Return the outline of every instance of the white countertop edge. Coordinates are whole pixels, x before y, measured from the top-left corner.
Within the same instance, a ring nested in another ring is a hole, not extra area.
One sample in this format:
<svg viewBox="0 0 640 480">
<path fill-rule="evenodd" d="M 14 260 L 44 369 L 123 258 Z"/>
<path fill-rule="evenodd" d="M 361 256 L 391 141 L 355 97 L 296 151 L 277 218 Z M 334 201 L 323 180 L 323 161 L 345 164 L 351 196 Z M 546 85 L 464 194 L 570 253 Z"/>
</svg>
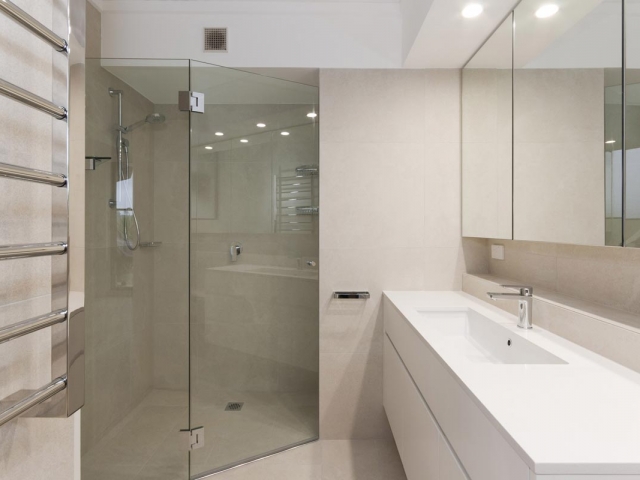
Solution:
<svg viewBox="0 0 640 480">
<path fill-rule="evenodd" d="M 461 300 L 459 307 L 472 306 L 480 313 L 505 326 L 513 327 L 512 333 L 523 337 L 561 357 L 569 352 L 569 348 L 573 351 L 571 356 L 575 355 L 612 371 L 612 373 L 640 383 L 640 374 L 575 344 L 540 327 L 535 327 L 537 337 L 541 335 L 550 340 L 550 344 L 541 345 L 524 330 L 520 331 L 515 327 L 516 317 L 488 303 L 483 302 L 468 294 L 460 291 L 427 292 L 423 291 L 383 291 L 383 294 L 402 315 L 409 325 L 463 389 L 526 464 L 532 472 L 539 475 L 640 475 L 640 450 L 637 462 L 629 463 L 592 462 L 568 463 L 537 461 L 529 454 L 460 377 L 456 372 L 415 326 L 411 319 L 418 313 L 416 309 L 433 308 L 433 298 L 425 298 L 425 294 L 430 296 L 437 294 L 448 296 L 452 299 L 456 296 Z M 560 352 L 556 349 L 548 348 L 553 342 L 560 347 Z M 562 346 L 568 349 L 562 353 Z"/>
</svg>

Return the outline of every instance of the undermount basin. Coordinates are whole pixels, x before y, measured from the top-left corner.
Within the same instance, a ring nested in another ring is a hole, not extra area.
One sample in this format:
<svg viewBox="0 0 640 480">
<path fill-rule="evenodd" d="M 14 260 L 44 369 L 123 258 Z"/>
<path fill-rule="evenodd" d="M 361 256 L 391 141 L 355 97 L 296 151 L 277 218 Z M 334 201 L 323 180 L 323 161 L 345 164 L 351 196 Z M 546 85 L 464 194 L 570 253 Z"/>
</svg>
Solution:
<svg viewBox="0 0 640 480">
<path fill-rule="evenodd" d="M 433 329 L 448 342 L 453 343 L 456 349 L 469 360 L 476 363 L 513 364 L 567 364 L 563 360 L 508 329 L 469 308 L 456 308 L 454 309 L 422 310 L 419 312 L 426 326 Z"/>
</svg>

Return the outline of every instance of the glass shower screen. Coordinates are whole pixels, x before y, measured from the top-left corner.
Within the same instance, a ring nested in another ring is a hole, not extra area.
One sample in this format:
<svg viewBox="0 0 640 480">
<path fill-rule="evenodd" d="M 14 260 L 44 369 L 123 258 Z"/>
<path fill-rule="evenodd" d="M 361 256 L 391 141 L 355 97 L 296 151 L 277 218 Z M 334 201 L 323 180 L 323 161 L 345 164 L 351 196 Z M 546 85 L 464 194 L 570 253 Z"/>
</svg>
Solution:
<svg viewBox="0 0 640 480">
<path fill-rule="evenodd" d="M 204 113 L 191 112 L 190 175 L 190 428 L 205 427 L 205 447 L 191 451 L 191 476 L 196 478 L 265 456 L 318 438 L 318 212 L 319 208 L 318 91 L 316 87 L 191 61 L 189 90 L 204 94 Z"/>
</svg>

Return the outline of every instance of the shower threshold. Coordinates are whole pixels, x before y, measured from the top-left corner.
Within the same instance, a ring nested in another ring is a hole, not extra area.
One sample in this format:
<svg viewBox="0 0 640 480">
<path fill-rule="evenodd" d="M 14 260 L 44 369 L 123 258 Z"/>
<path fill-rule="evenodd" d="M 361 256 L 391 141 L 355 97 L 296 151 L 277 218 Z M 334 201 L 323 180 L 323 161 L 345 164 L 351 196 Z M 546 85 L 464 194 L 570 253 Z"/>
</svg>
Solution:
<svg viewBox="0 0 640 480">
<path fill-rule="evenodd" d="M 317 436 L 294 443 L 277 449 L 236 462 L 220 467 L 216 469 L 198 474 L 190 477 L 190 480 L 198 480 L 212 477 L 230 470 L 244 466 L 288 451 L 319 440 L 319 436 Z"/>
</svg>

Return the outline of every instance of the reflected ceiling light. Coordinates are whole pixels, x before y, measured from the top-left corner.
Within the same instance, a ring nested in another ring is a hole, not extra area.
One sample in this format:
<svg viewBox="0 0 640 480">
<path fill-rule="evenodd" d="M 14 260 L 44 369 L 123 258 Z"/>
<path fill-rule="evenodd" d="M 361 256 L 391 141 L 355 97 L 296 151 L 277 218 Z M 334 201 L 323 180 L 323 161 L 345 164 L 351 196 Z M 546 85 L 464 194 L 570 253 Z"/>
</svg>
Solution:
<svg viewBox="0 0 640 480">
<path fill-rule="evenodd" d="M 617 142 L 614 140 L 609 140 L 604 143 L 609 144 L 613 144 Z"/>
<path fill-rule="evenodd" d="M 218 136 L 222 136 L 225 134 L 222 132 L 215 132 L 215 135 Z"/>
<path fill-rule="evenodd" d="M 246 139 L 241 139 L 240 142 L 243 143 L 248 143 L 248 140 Z"/>
<path fill-rule="evenodd" d="M 318 114 L 314 112 L 311 112 L 307 114 L 307 117 L 311 118 L 315 118 L 319 115 Z"/>
<path fill-rule="evenodd" d="M 475 3 L 471 3 L 473 4 L 468 4 L 462 11 L 462 16 L 466 18 L 474 18 L 480 15 L 483 11 L 483 6 L 479 4 Z"/>
<path fill-rule="evenodd" d="M 556 14 L 559 10 L 559 9 L 558 5 L 552 4 L 547 4 L 542 6 L 537 10 L 535 14 L 537 18 L 541 18 L 541 19 L 550 17 Z"/>
<path fill-rule="evenodd" d="M 214 149 L 213 148 L 212 146 L 205 146 L 205 149 L 210 150 Z"/>
<path fill-rule="evenodd" d="M 290 134 L 289 132 L 285 131 L 281 132 L 281 135 L 284 136 L 289 136 Z"/>
<path fill-rule="evenodd" d="M 259 128 L 265 128 L 266 126 L 266 124 L 262 123 L 258 123 L 256 126 Z"/>
</svg>

